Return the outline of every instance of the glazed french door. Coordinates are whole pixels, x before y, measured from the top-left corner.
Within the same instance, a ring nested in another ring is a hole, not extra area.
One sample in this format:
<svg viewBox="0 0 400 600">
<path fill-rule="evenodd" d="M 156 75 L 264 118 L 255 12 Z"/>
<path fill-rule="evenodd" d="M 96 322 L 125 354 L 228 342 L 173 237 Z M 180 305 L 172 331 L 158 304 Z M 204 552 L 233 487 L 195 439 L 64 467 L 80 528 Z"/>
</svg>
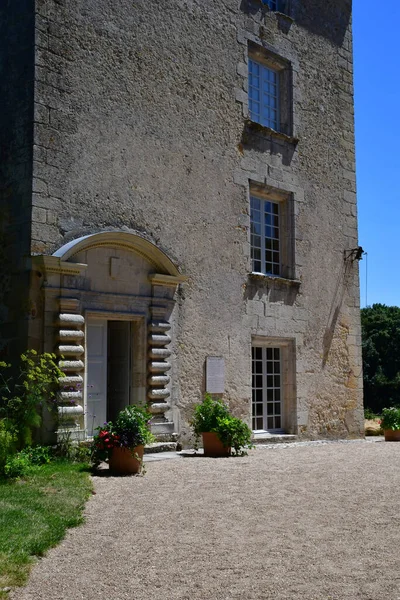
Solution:
<svg viewBox="0 0 400 600">
<path fill-rule="evenodd" d="M 254 346 L 252 349 L 252 427 L 254 431 L 273 431 L 277 432 L 282 430 L 282 377 L 281 348 L 277 347 L 262 347 Z"/>
</svg>

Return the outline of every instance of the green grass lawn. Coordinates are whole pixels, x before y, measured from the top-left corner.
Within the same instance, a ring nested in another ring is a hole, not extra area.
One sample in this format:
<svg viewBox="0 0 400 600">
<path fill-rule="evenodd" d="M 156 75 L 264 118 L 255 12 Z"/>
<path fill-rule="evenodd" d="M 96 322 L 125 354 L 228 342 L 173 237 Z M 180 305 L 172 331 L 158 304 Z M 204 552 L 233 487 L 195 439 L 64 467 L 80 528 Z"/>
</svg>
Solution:
<svg viewBox="0 0 400 600">
<path fill-rule="evenodd" d="M 80 464 L 73 464 L 66 462 L 56 462 L 32 468 L 25 478 L 15 481 L 0 480 L 0 590 L 5 587 L 22 585 L 26 582 L 30 568 L 36 556 L 41 556 L 51 547 L 56 545 L 64 536 L 67 528 L 79 525 L 83 519 L 82 514 L 85 502 L 91 494 L 92 486 L 87 469 Z M 0 591 L 0 599 L 8 596 Z"/>
</svg>

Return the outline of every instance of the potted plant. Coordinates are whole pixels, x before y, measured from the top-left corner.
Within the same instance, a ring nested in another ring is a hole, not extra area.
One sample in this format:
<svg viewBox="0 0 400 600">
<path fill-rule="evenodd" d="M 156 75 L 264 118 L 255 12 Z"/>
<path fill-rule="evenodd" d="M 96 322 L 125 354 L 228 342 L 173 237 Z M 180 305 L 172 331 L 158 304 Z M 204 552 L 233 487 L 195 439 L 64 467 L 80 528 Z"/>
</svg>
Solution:
<svg viewBox="0 0 400 600">
<path fill-rule="evenodd" d="M 194 412 L 191 423 L 195 436 L 196 446 L 201 435 L 203 441 L 204 455 L 208 457 L 219 457 L 230 456 L 233 448 L 235 455 L 245 455 L 247 449 L 252 447 L 251 440 L 251 431 L 247 425 L 237 417 L 232 416 L 227 405 L 220 399 L 214 399 L 210 394 L 206 394 L 202 403 L 195 405 Z"/>
<path fill-rule="evenodd" d="M 94 436 L 92 446 L 92 464 L 97 467 L 100 462 L 104 461 L 109 463 L 110 470 L 119 474 L 128 474 L 137 473 L 142 470 L 144 447 L 145 445 L 154 441 L 154 436 L 150 433 L 149 422 L 152 416 L 143 408 L 135 405 L 131 405 L 122 410 L 117 417 L 114 423 L 110 421 L 105 423 L 102 427 L 97 428 L 97 434 Z"/>
<path fill-rule="evenodd" d="M 385 441 L 400 441 L 400 407 L 392 407 L 388 408 L 384 408 L 382 412 L 381 427 L 384 431 Z"/>
</svg>

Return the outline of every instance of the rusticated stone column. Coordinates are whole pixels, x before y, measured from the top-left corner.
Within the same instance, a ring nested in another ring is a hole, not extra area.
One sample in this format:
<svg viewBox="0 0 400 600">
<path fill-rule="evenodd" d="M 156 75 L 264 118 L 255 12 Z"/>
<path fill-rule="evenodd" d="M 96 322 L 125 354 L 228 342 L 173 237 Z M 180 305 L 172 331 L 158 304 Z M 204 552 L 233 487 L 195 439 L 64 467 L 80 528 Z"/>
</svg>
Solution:
<svg viewBox="0 0 400 600">
<path fill-rule="evenodd" d="M 60 357 L 59 368 L 64 372 L 64 376 L 59 379 L 60 387 L 58 409 L 59 425 L 57 433 L 57 439 L 67 435 L 72 439 L 84 439 L 85 433 L 83 419 L 84 412 L 83 403 L 84 339 L 84 317 L 79 314 L 80 305 L 79 300 L 70 298 L 60 298 L 60 313 L 58 319 L 58 328 L 59 326 L 57 352 Z"/>
<path fill-rule="evenodd" d="M 160 438 L 164 438 L 174 434 L 174 424 L 167 414 L 171 410 L 170 397 L 170 377 L 168 373 L 171 368 L 171 351 L 169 347 L 171 340 L 170 332 L 171 328 L 170 318 L 174 302 L 174 296 L 177 285 L 185 280 L 185 276 L 172 276 L 155 274 L 148 277 L 152 283 L 152 303 L 150 307 L 150 321 L 148 327 L 148 354 L 149 358 L 148 371 L 148 390 L 147 397 L 150 411 L 153 415 L 151 426 L 154 434 Z"/>
</svg>

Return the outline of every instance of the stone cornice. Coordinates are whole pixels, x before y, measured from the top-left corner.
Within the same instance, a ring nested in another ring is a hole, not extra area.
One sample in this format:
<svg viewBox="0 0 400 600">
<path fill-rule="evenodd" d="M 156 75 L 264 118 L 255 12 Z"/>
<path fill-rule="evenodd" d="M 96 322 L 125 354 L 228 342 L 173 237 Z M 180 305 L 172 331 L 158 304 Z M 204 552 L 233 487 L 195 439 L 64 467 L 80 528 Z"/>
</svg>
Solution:
<svg viewBox="0 0 400 600">
<path fill-rule="evenodd" d="M 148 278 L 152 285 L 167 286 L 174 287 L 186 281 L 188 277 L 180 274 L 175 276 L 162 274 L 151 274 Z"/>
<path fill-rule="evenodd" d="M 83 274 L 87 268 L 86 264 L 66 262 L 55 256 L 43 255 L 31 256 L 31 263 L 32 267 L 37 269 L 45 274 L 77 275 Z"/>
</svg>

